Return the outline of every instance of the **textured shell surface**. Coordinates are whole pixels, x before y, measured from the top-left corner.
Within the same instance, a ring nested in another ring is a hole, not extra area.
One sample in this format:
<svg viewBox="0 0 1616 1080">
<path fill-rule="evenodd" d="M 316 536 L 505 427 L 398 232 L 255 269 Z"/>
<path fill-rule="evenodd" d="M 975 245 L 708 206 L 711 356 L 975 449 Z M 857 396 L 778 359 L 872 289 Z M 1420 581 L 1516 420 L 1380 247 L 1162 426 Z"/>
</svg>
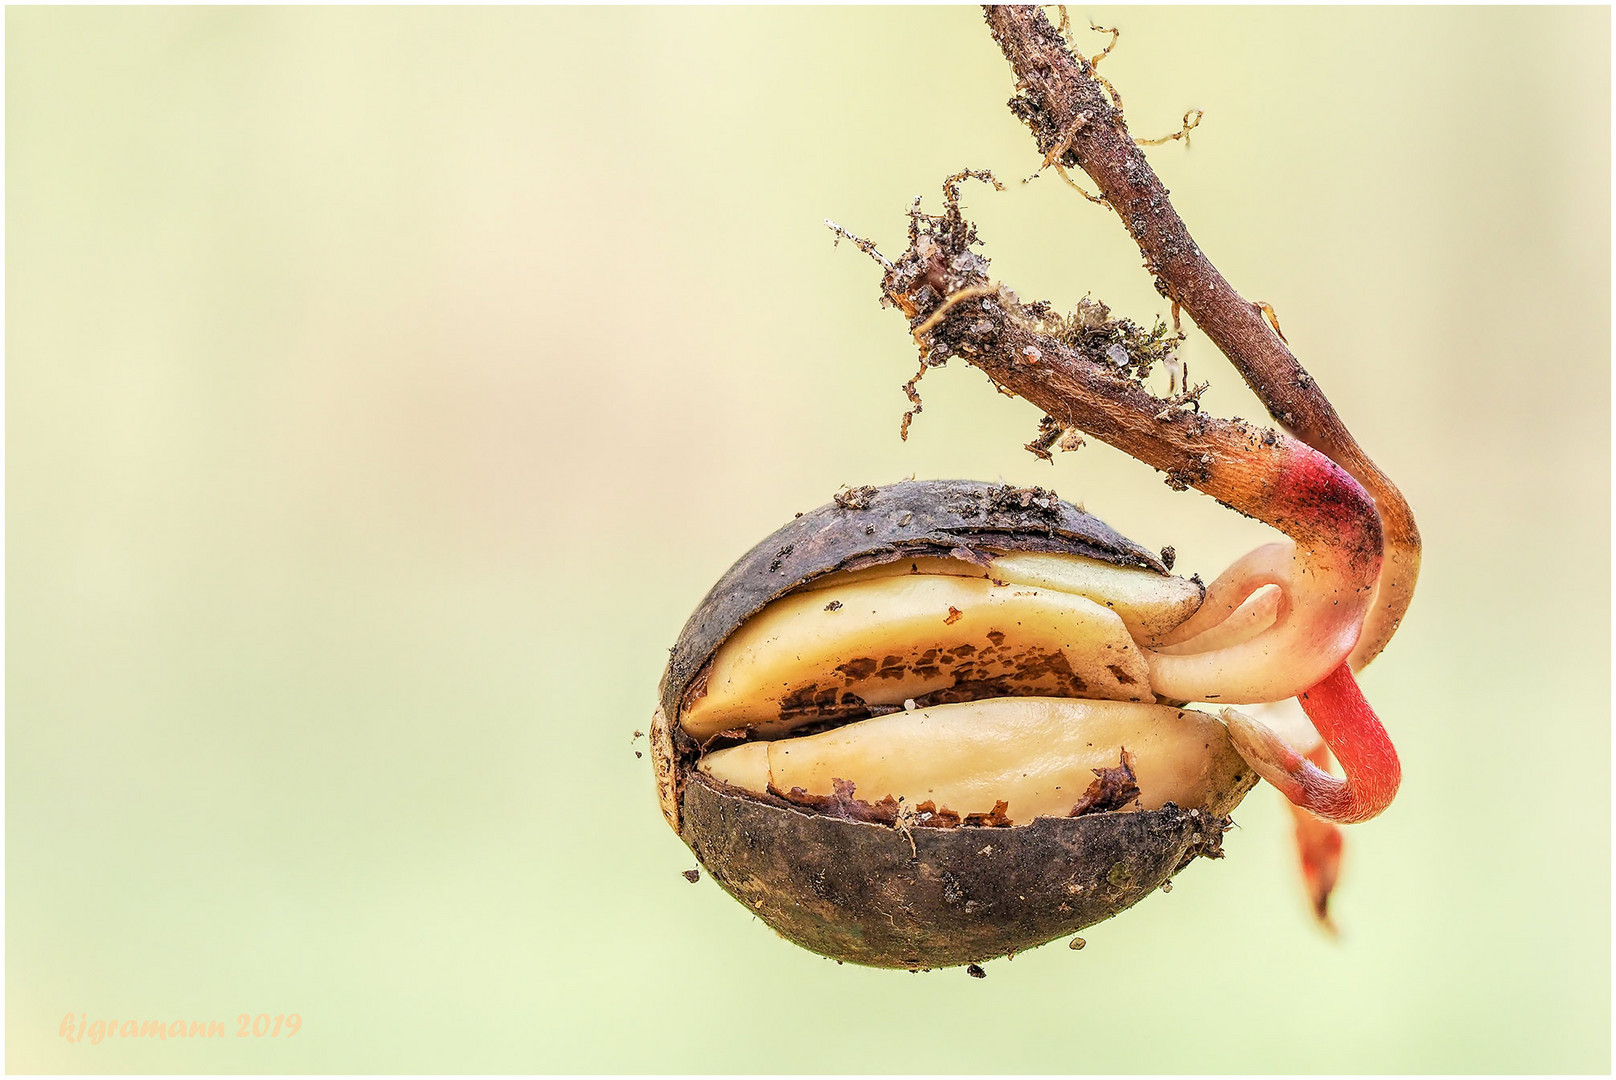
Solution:
<svg viewBox="0 0 1616 1080">
<path fill-rule="evenodd" d="M 723 791 L 698 780 L 685 788 L 682 836 L 724 889 L 788 940 L 830 958 L 870 966 L 909 969 L 951 966 L 990 959 L 1028 949 L 1110 918 L 1148 896 L 1197 856 L 1220 858 L 1220 839 L 1227 820 L 1170 805 L 1155 811 L 1041 819 L 1016 828 L 919 828 L 907 830 L 810 814 Z"/>
</svg>

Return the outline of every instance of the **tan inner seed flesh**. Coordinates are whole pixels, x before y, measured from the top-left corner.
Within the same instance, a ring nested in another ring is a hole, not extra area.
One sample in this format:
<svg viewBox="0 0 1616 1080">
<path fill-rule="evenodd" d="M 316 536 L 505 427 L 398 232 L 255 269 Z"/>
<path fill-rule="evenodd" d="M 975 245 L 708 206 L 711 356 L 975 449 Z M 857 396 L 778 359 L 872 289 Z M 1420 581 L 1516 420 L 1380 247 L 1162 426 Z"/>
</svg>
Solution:
<svg viewBox="0 0 1616 1080">
<path fill-rule="evenodd" d="M 1252 783 L 1252 771 L 1232 748 L 1219 721 L 1203 713 L 1157 705 L 1040 698 L 1004 698 L 978 702 L 937 706 L 865 720 L 811 736 L 748 744 L 707 754 L 698 765 L 704 773 L 734 786 L 760 793 L 832 795 L 838 780 L 854 784 L 854 798 L 873 804 L 890 797 L 912 807 L 927 802 L 960 815 L 991 813 L 998 801 L 1008 802 L 1006 816 L 1015 824 L 1043 816 L 1067 816 L 1096 779 L 1095 769 L 1117 768 L 1124 748 L 1132 755 L 1140 797 L 1122 809 L 1157 809 L 1169 802 L 1221 814 L 1232 808 Z"/>
<path fill-rule="evenodd" d="M 1155 704 L 1144 649 L 1195 613 L 1204 595 L 1199 583 L 1069 555 L 1009 554 L 983 565 L 943 558 L 914 559 L 831 576 L 772 603 L 724 642 L 681 716 L 682 727 L 700 743 L 719 735 L 755 740 L 703 755 L 697 767 L 715 779 L 754 792 L 812 799 L 848 794 L 872 805 L 890 797 L 909 809 L 927 803 L 959 815 L 990 815 L 1001 801 L 1012 823 L 1068 814 L 1083 801 L 1099 769 L 1116 769 L 1128 751 L 1140 794 L 1126 809 L 1156 809 L 1168 802 L 1224 814 L 1254 782 L 1219 721 L 1202 713 Z M 791 737 L 803 725 L 845 719 L 851 722 L 814 735 Z"/>
</svg>

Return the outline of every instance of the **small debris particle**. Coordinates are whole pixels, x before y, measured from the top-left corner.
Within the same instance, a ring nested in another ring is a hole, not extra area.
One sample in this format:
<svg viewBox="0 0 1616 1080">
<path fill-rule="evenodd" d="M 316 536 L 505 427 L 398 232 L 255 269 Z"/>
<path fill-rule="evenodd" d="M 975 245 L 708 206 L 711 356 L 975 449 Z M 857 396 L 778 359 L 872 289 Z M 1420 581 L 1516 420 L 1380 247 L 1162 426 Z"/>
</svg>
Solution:
<svg viewBox="0 0 1616 1080">
<path fill-rule="evenodd" d="M 900 528 L 909 526 L 913 519 L 913 513 L 906 511 L 897 519 L 897 524 Z"/>
<path fill-rule="evenodd" d="M 1160 557 L 1163 564 L 1169 571 L 1172 569 L 1176 560 L 1176 551 L 1174 547 L 1170 546 L 1166 546 L 1161 549 Z"/>
<path fill-rule="evenodd" d="M 1032 442 L 1025 444 L 1024 448 L 1042 460 L 1053 463 L 1053 458 L 1048 449 L 1061 437 L 1061 424 L 1053 417 L 1046 414 L 1040 422 L 1039 433 Z"/>
<path fill-rule="evenodd" d="M 945 625 L 951 625 L 958 621 L 963 615 L 960 609 L 950 605 L 948 616 L 944 619 Z"/>
<path fill-rule="evenodd" d="M 916 699 L 911 698 L 904 700 L 903 707 L 905 711 L 914 711 L 917 707 Z"/>
<path fill-rule="evenodd" d="M 874 525 L 867 525 L 865 529 L 866 535 L 874 535 L 876 530 Z"/>
<path fill-rule="evenodd" d="M 794 544 L 788 544 L 777 552 L 769 567 L 770 572 L 778 572 L 784 559 L 792 554 L 794 548 Z"/>
<path fill-rule="evenodd" d="M 877 493 L 877 488 L 864 484 L 863 486 L 845 488 L 835 494 L 834 501 L 837 506 L 845 510 L 860 510 L 867 509 L 871 504 Z"/>
<path fill-rule="evenodd" d="M 642 752 L 638 751 L 634 751 L 634 756 L 638 759 L 642 758 L 643 756 Z"/>
<path fill-rule="evenodd" d="M 1086 945 L 1086 941 L 1081 937 L 1074 937 L 1069 943 L 1068 948 L 1074 951 L 1081 951 Z"/>
<path fill-rule="evenodd" d="M 979 856 L 991 857 L 994 849 L 990 843 L 978 852 Z"/>
<path fill-rule="evenodd" d="M 694 884 L 700 881 L 700 870 L 693 868 L 681 872 L 682 876 L 690 883 Z"/>
<path fill-rule="evenodd" d="M 828 612 L 832 612 L 840 610 L 843 606 L 840 601 L 833 600 L 825 606 L 824 610 Z"/>
<path fill-rule="evenodd" d="M 979 827 L 1009 827 L 1014 823 L 1007 817 L 1008 802 L 1001 800 L 996 802 L 993 810 L 987 813 L 976 813 L 967 815 L 964 820 L 964 824 Z"/>
<path fill-rule="evenodd" d="M 972 963 L 967 965 L 966 972 L 970 977 L 978 979 L 983 979 L 987 977 L 985 970 L 980 965 Z"/>
<path fill-rule="evenodd" d="M 1162 893 L 1170 893 L 1173 888 L 1173 884 L 1171 880 L 1167 880 L 1160 886 Z"/>
<path fill-rule="evenodd" d="M 1055 492 L 1036 486 L 1028 488 L 1016 488 L 1005 484 L 991 495 L 992 509 L 1000 512 L 1031 509 L 1046 516 L 1054 516 L 1059 512 L 1060 502 Z"/>
<path fill-rule="evenodd" d="M 1120 754 L 1119 767 L 1091 770 L 1098 779 L 1091 783 L 1083 796 L 1073 807 L 1068 816 L 1073 817 L 1119 809 L 1140 796 L 1136 774 L 1133 768 L 1135 756 L 1123 748 Z"/>
</svg>

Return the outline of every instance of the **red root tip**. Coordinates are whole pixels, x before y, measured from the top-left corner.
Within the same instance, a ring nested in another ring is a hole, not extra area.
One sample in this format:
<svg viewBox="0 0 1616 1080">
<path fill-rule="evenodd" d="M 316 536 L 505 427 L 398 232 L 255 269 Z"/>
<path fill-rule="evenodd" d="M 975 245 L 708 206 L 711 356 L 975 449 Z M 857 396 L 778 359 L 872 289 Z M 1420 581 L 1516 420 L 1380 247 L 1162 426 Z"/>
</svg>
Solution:
<svg viewBox="0 0 1616 1080">
<path fill-rule="evenodd" d="M 1393 800 L 1401 780 L 1400 764 L 1386 731 L 1363 696 L 1346 664 L 1342 664 L 1323 680 L 1299 696 L 1300 703 L 1345 774 L 1345 780 L 1331 776 L 1281 740 L 1272 730 L 1234 710 L 1224 710 L 1224 720 L 1237 749 L 1262 777 L 1278 788 L 1292 803 L 1323 820 L 1347 824 L 1366 821 L 1380 814 Z"/>
<path fill-rule="evenodd" d="M 1319 819 L 1300 807 L 1291 805 L 1297 854 L 1305 888 L 1319 924 L 1333 936 L 1338 931 L 1329 912 L 1329 901 L 1338 879 L 1344 843 L 1342 831 L 1337 825 Z M 1321 769 L 1329 770 L 1330 753 L 1321 744 L 1306 756 Z"/>
</svg>

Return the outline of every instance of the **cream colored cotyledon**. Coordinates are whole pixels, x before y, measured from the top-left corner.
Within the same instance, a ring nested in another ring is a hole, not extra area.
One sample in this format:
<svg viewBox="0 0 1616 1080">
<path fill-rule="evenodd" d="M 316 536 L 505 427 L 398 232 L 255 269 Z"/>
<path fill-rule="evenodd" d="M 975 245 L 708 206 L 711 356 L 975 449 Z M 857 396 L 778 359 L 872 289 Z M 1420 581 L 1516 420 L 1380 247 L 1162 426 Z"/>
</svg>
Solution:
<svg viewBox="0 0 1616 1080">
<path fill-rule="evenodd" d="M 837 781 L 853 784 L 859 800 L 933 805 L 960 815 L 989 814 L 1002 802 L 1012 823 L 1071 813 L 1101 769 L 1118 766 L 1123 751 L 1130 752 L 1139 792 L 1132 808 L 1157 809 L 1169 803 L 1227 813 L 1250 785 L 1251 771 L 1230 745 L 1222 724 L 1206 714 L 1157 704 L 1151 685 L 1149 645 L 1184 622 L 1201 606 L 1202 590 L 1195 582 L 1076 555 L 1026 552 L 998 555 L 985 564 L 951 558 L 917 558 L 830 576 L 771 604 L 747 622 L 717 650 L 702 692 L 681 715 L 682 728 L 698 741 L 722 734 L 755 740 L 704 755 L 697 766 L 704 774 L 736 788 L 763 793 L 831 796 Z M 799 737 L 791 732 L 846 710 L 906 705 L 906 709 Z"/>
</svg>

